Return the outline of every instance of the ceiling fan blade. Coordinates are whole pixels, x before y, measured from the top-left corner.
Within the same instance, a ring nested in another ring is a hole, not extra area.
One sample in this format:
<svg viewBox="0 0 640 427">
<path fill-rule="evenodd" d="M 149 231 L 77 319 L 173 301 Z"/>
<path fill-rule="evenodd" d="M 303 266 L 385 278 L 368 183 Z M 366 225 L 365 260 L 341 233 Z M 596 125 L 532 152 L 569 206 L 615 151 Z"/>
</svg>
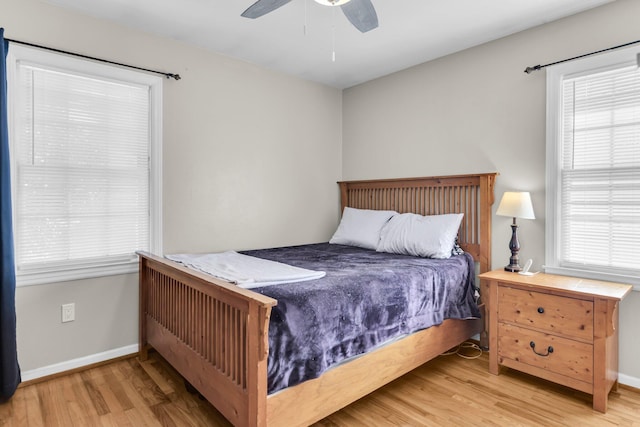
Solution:
<svg viewBox="0 0 640 427">
<path fill-rule="evenodd" d="M 273 11 L 290 2 L 292 0 L 258 0 L 252 5 L 244 11 L 241 15 L 243 17 L 254 19 L 262 16 Z"/>
<path fill-rule="evenodd" d="M 360 31 L 363 33 L 367 32 L 378 27 L 378 18 L 374 7 L 370 0 L 352 0 L 341 6 L 342 10 L 351 23 Z"/>
</svg>

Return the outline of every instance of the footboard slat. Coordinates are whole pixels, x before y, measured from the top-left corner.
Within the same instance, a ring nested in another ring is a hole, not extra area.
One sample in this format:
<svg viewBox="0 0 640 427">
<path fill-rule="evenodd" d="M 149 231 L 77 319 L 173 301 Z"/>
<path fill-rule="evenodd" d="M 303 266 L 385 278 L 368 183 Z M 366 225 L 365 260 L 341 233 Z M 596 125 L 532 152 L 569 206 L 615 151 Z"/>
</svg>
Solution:
<svg viewBox="0 0 640 427">
<path fill-rule="evenodd" d="M 140 252 L 140 283 L 141 313 L 140 345 L 142 356 L 147 345 L 151 345 L 181 373 L 193 386 L 219 409 L 221 413 L 235 425 L 260 425 L 266 423 L 266 352 L 268 348 L 267 333 L 271 308 L 277 303 L 273 299 L 238 288 L 232 285 L 175 265 L 164 259 Z"/>
<path fill-rule="evenodd" d="M 218 369 L 223 374 L 230 378 L 237 385 L 244 388 L 246 383 L 246 371 L 242 369 L 240 361 L 247 358 L 245 356 L 247 348 L 246 337 L 247 311 L 241 307 L 229 305 L 213 297 L 179 282 L 156 271 L 150 270 L 149 292 L 151 302 L 147 311 L 146 315 L 160 326 L 170 331 L 181 341 Z M 218 329 L 215 333 L 211 333 L 211 327 L 197 320 L 205 318 L 209 319 L 209 311 L 219 312 L 217 321 L 211 322 L 218 325 Z M 216 358 L 209 355 L 211 349 L 216 349 L 223 355 Z"/>
</svg>

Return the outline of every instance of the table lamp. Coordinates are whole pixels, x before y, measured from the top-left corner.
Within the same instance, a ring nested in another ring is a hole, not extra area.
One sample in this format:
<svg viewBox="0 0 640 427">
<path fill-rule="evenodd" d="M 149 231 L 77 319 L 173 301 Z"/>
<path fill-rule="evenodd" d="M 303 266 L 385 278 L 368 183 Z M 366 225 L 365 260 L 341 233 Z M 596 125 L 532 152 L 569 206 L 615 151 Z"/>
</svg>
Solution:
<svg viewBox="0 0 640 427">
<path fill-rule="evenodd" d="M 523 270 L 519 264 L 518 253 L 520 249 L 517 233 L 518 227 L 516 223 L 516 218 L 531 219 L 535 219 L 535 217 L 529 192 L 505 192 L 497 210 L 496 215 L 512 217 L 514 222 L 511 224 L 512 234 L 509 246 L 511 253 L 510 261 L 509 265 L 505 267 L 505 271 L 516 272 Z"/>
</svg>

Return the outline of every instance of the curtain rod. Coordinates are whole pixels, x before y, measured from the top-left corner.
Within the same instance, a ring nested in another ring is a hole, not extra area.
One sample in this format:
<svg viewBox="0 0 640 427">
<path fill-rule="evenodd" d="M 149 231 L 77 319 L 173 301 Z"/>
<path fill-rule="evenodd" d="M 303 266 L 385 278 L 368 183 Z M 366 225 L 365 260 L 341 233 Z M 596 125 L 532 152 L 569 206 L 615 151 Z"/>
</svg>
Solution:
<svg viewBox="0 0 640 427">
<path fill-rule="evenodd" d="M 617 49 L 631 45 L 635 44 L 640 43 L 640 39 L 635 41 L 631 42 L 601 50 L 562 60 L 547 64 L 543 65 L 537 65 L 532 67 L 528 67 L 523 71 L 528 74 L 534 71 L 537 71 L 543 68 L 561 63 L 562 63 L 589 56 L 608 51 Z"/>
<path fill-rule="evenodd" d="M 176 80 L 176 81 L 181 79 L 179 74 L 170 73 L 148 69 L 140 67 L 116 62 L 108 60 L 85 55 L 53 48 L 31 43 L 7 38 L 5 38 L 6 41 L 29 46 L 43 49 L 55 52 L 74 56 L 82 58 L 125 67 L 139 70 L 162 75 L 166 77 L 167 79 L 172 78 Z"/>
</svg>

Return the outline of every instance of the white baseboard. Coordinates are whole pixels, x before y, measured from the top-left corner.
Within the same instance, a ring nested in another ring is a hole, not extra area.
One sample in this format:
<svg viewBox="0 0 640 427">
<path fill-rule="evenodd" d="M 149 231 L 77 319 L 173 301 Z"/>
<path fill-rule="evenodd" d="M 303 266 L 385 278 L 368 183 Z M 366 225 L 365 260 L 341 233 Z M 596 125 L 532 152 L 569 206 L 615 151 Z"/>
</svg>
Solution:
<svg viewBox="0 0 640 427">
<path fill-rule="evenodd" d="M 87 356 L 59 363 L 27 371 L 21 372 L 22 381 L 24 382 L 44 377 L 79 368 L 93 364 L 133 354 L 138 352 L 139 348 L 138 344 L 134 344 L 100 353 Z"/>
<path fill-rule="evenodd" d="M 640 389 L 640 378 L 638 378 L 622 374 L 619 373 L 618 378 L 619 383 L 622 384 L 639 389 Z"/>
</svg>

